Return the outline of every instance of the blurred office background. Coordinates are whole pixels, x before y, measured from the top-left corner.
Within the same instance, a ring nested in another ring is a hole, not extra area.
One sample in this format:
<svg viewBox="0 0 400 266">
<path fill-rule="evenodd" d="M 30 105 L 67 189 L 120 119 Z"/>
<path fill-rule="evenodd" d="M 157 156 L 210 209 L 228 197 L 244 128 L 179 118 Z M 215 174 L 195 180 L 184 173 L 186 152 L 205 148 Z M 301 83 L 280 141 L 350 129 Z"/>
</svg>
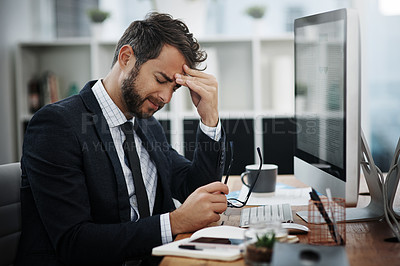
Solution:
<svg viewBox="0 0 400 266">
<path fill-rule="evenodd" d="M 387 170 L 400 134 L 400 66 L 399 62 L 400 56 L 400 30 L 400 5 L 398 0 L 270 0 L 101 0 L 0 0 L 0 87 L 0 164 L 19 160 L 17 137 L 15 55 L 17 44 L 22 41 L 26 42 L 45 41 L 69 38 L 88 38 L 91 34 L 90 24 L 86 11 L 90 8 L 99 7 L 110 12 L 111 16 L 104 22 L 101 39 L 115 41 L 120 37 L 124 30 L 133 20 L 142 19 L 151 9 L 169 13 L 183 19 L 198 38 L 234 36 L 250 36 L 254 30 L 254 22 L 245 12 L 247 7 L 257 5 L 266 7 L 265 15 L 261 20 L 263 36 L 271 37 L 293 34 L 293 20 L 298 17 L 345 7 L 355 8 L 359 11 L 362 31 L 362 80 L 363 84 L 362 115 L 362 126 L 367 137 L 375 161 L 383 170 Z"/>
</svg>

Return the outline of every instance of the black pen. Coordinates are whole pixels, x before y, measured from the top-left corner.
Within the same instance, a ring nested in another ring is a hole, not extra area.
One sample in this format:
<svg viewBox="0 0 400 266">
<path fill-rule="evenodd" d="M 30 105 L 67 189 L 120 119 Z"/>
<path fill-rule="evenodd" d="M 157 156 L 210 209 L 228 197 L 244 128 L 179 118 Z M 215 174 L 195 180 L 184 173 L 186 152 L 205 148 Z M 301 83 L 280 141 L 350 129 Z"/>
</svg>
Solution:
<svg viewBox="0 0 400 266">
<path fill-rule="evenodd" d="M 193 250 L 197 250 L 199 251 L 211 249 L 211 250 L 215 250 L 222 249 L 220 250 L 232 249 L 236 249 L 236 247 L 234 246 L 216 244 L 214 245 L 203 244 L 205 245 L 185 244 L 180 244 L 178 247 L 182 249 Z"/>
<path fill-rule="evenodd" d="M 328 226 L 330 232 L 335 242 L 341 245 L 345 244 L 344 243 L 344 241 L 342 237 L 338 234 L 340 238 L 340 240 L 336 238 L 336 233 L 337 233 L 334 226 L 325 209 L 320 198 L 315 190 L 312 187 L 312 191 L 309 193 L 311 198 L 318 209 L 320 213 L 326 222 Z"/>
<path fill-rule="evenodd" d="M 188 245 L 182 244 L 178 246 L 180 247 L 179 248 L 183 249 L 194 250 L 200 250 L 198 251 L 204 250 L 197 247 L 194 245 Z"/>
</svg>

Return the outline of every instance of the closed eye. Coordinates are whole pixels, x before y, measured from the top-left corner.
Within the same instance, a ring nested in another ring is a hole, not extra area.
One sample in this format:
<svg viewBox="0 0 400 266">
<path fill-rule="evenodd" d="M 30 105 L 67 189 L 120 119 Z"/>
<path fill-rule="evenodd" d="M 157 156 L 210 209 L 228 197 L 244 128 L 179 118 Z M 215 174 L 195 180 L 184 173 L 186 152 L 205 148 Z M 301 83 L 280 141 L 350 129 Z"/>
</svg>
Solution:
<svg viewBox="0 0 400 266">
<path fill-rule="evenodd" d="M 167 80 L 159 80 L 156 76 L 156 81 L 160 84 L 164 84 L 168 82 Z"/>
<path fill-rule="evenodd" d="M 154 76 L 156 80 L 159 84 L 173 83 L 177 84 L 171 89 L 173 89 L 173 93 L 181 87 L 181 85 L 175 83 L 173 79 L 167 76 L 165 73 L 159 72 L 157 76 L 157 74 Z"/>
<path fill-rule="evenodd" d="M 169 82 L 173 82 L 173 79 L 169 77 L 165 73 L 161 72 L 157 72 L 155 75 L 156 80 L 161 84 L 163 84 Z"/>
</svg>

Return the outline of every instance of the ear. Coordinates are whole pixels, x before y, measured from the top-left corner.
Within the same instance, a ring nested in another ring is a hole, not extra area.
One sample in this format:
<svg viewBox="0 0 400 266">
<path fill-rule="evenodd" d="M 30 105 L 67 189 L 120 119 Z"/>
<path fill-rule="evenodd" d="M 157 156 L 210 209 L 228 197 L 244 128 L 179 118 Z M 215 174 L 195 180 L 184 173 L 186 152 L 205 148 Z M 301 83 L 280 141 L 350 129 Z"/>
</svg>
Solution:
<svg viewBox="0 0 400 266">
<path fill-rule="evenodd" d="M 136 60 L 135 59 L 134 53 L 132 47 L 129 45 L 125 45 L 121 47 L 121 48 L 118 55 L 118 62 L 120 66 L 121 69 L 124 69 L 128 67 L 128 65 L 134 64 Z"/>
</svg>

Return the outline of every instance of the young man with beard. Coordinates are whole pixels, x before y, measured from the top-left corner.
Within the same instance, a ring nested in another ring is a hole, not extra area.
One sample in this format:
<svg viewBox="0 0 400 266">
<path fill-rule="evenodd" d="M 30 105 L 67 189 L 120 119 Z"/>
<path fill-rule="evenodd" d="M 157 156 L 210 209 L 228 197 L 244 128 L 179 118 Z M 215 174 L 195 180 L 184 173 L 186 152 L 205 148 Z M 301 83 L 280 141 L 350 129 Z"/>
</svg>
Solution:
<svg viewBox="0 0 400 266">
<path fill-rule="evenodd" d="M 26 131 L 21 162 L 22 172 L 21 200 L 22 204 L 22 230 L 17 265 L 104 265 L 120 265 L 129 260 L 140 260 L 149 256 L 153 247 L 173 241 L 173 237 L 180 233 L 195 231 L 218 219 L 227 206 L 226 197 L 228 187 L 219 181 L 223 172 L 225 135 L 219 122 L 217 92 L 217 82 L 214 77 L 196 69 L 197 64 L 205 60 L 205 54 L 184 23 L 165 14 L 151 13 L 145 20 L 133 22 L 118 42 L 110 72 L 105 78 L 87 83 L 79 94 L 43 108 L 34 115 Z M 163 129 L 152 115 L 170 101 L 173 94 L 181 86 L 186 86 L 201 118 L 193 161 L 189 161 L 179 154 L 168 144 Z M 125 140 L 129 134 L 133 135 L 140 166 L 135 168 L 125 152 Z M 136 175 L 138 168 L 142 175 L 145 192 L 145 205 L 140 195 Z M 172 197 L 184 203 L 179 208 L 175 209 Z"/>
</svg>

